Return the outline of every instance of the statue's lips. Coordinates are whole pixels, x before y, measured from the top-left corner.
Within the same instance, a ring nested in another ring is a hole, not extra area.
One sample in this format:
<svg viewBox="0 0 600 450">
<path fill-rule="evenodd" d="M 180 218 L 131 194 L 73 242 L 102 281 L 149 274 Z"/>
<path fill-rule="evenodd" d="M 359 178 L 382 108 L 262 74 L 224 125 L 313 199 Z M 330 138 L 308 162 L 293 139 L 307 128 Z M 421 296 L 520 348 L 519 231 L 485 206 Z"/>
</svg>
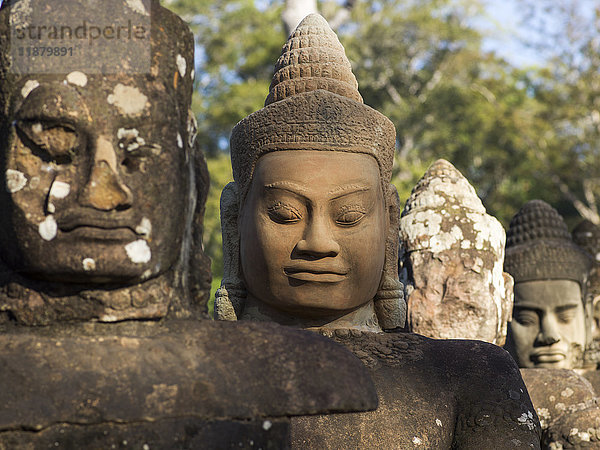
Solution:
<svg viewBox="0 0 600 450">
<path fill-rule="evenodd" d="M 320 268 L 297 266 L 293 266 L 284 268 L 284 272 L 287 277 L 302 281 L 328 283 L 336 283 L 345 280 L 348 270 L 329 268 Z"/>
<path fill-rule="evenodd" d="M 57 224 L 61 232 L 88 237 L 108 239 L 128 240 L 135 238 L 136 234 L 133 226 L 130 225 L 131 220 L 116 220 L 111 218 L 66 216 L 61 218 L 57 218 Z"/>
<path fill-rule="evenodd" d="M 544 352 L 538 352 L 532 355 L 531 356 L 532 361 L 536 363 L 553 363 L 560 362 L 566 359 L 566 354 L 561 351 L 546 351 Z"/>
</svg>

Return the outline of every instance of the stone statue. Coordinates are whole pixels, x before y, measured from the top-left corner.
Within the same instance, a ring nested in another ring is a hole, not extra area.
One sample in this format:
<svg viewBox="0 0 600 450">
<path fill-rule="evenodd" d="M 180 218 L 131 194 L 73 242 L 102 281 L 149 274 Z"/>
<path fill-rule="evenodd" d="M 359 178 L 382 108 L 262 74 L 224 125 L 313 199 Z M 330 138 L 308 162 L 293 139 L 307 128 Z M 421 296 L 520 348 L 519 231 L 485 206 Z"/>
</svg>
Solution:
<svg viewBox="0 0 600 450">
<path fill-rule="evenodd" d="M 591 261 L 588 255 L 573 242 L 562 218 L 554 208 L 540 200 L 532 200 L 524 205 L 512 220 L 507 235 L 505 269 L 515 279 L 513 319 L 509 326 L 506 347 L 521 367 L 564 368 L 577 368 L 583 365 L 583 353 L 590 339 L 590 319 L 589 308 L 585 301 L 585 289 Z"/>
<path fill-rule="evenodd" d="M 584 367 L 581 371 L 586 378 L 591 382 L 596 392 L 600 392 L 600 371 L 598 371 L 598 365 L 600 362 L 600 228 L 587 220 L 583 220 L 572 232 L 574 242 L 587 252 L 593 261 L 588 280 L 586 304 L 591 311 L 587 313 L 591 316 L 591 337 L 584 355 Z"/>
<path fill-rule="evenodd" d="M 231 150 L 234 181 L 223 190 L 221 206 L 226 273 L 214 304 L 218 319 L 272 321 L 297 327 L 313 329 L 347 346 L 371 369 L 381 404 L 375 412 L 294 418 L 292 424 L 293 447 L 306 448 L 539 448 L 539 423 L 515 363 L 503 349 L 486 343 L 471 341 L 436 341 L 415 334 L 381 330 L 404 327 L 405 307 L 397 272 L 399 202 L 395 188 L 390 183 L 395 146 L 395 127 L 384 115 L 364 105 L 342 45 L 321 15 L 307 15 L 284 45 L 264 108 L 243 119 L 232 131 Z"/>
<path fill-rule="evenodd" d="M 572 232 L 574 242 L 590 254 L 594 262 L 590 271 L 587 288 L 588 302 L 592 307 L 592 340 L 600 340 L 600 228 L 587 220 L 583 220 Z"/>
<path fill-rule="evenodd" d="M 113 448 L 127 445 L 138 448 L 223 448 L 286 447 L 289 443 L 289 415 L 372 409 L 378 403 L 369 373 L 354 356 L 320 336 L 276 326 L 218 323 L 201 320 L 210 280 L 209 262 L 202 251 L 202 222 L 208 183 L 206 164 L 195 142 L 195 121 L 190 109 L 193 80 L 193 36 L 183 21 L 154 1 L 109 0 L 105 2 L 8 0 L 0 8 L 0 166 L 3 175 L 0 209 L 0 448 Z M 65 28 L 87 16 L 97 24 L 116 24 L 129 13 L 129 24 L 152 23 L 135 53 L 114 45 L 99 73 L 83 59 L 63 63 L 81 66 L 62 74 L 49 57 L 36 59 L 35 73 L 20 70 L 18 53 L 12 46 L 22 31 L 36 32 L 40 13 Z M 148 71 L 134 71 L 148 45 Z M 110 71 L 110 59 L 117 59 L 116 71 Z"/>
<path fill-rule="evenodd" d="M 474 189 L 456 168 L 446 160 L 438 160 L 429 168 L 413 190 L 407 202 L 400 221 L 400 234 L 401 244 L 400 259 L 401 279 L 405 284 L 408 309 L 408 330 L 433 338 L 449 339 L 453 338 L 482 340 L 502 346 L 506 337 L 506 326 L 512 311 L 512 277 L 503 271 L 505 232 L 501 224 L 493 217 L 487 214 Z"/>
<path fill-rule="evenodd" d="M 561 369 L 523 368 L 521 372 L 538 415 L 542 429 L 542 448 L 555 449 L 584 448 L 597 448 L 600 444 L 600 413 L 595 392 L 589 382 L 573 370 Z"/>
</svg>

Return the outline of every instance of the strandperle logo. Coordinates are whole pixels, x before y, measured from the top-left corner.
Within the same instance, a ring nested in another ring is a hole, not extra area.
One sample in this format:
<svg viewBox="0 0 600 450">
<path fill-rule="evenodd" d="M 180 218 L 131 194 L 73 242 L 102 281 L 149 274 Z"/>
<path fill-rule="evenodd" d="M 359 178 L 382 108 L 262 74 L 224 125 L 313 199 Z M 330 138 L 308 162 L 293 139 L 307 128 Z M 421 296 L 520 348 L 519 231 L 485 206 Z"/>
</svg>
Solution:
<svg viewBox="0 0 600 450">
<path fill-rule="evenodd" d="M 11 72 L 22 74 L 45 73 L 64 73 L 76 70 L 91 74 L 99 73 L 103 74 L 124 73 L 136 74 L 149 72 L 151 63 L 151 11 L 150 0 L 47 0 L 22 0 L 10 6 L 10 39 L 12 63 Z"/>
<path fill-rule="evenodd" d="M 59 40 L 63 41 L 84 40 L 91 46 L 98 40 L 129 40 L 136 39 L 141 40 L 149 38 L 149 32 L 144 25 L 134 25 L 130 19 L 125 25 L 112 24 L 101 26 L 89 24 L 84 20 L 82 24 L 74 28 L 68 25 L 52 25 L 48 26 L 44 25 L 30 25 L 26 27 L 16 27 L 13 31 L 13 37 L 15 40 L 46 41 L 54 41 Z"/>
</svg>

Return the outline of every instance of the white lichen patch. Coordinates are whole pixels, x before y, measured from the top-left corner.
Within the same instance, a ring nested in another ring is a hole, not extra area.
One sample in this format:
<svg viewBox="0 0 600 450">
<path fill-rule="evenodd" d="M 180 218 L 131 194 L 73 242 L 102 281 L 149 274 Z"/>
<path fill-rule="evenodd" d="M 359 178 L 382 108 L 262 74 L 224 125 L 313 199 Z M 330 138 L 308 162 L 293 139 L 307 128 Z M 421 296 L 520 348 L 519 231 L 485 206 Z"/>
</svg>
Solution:
<svg viewBox="0 0 600 450">
<path fill-rule="evenodd" d="M 139 14 L 148 16 L 149 14 L 141 0 L 126 0 L 126 4 L 130 9 Z"/>
<path fill-rule="evenodd" d="M 50 189 L 49 195 L 54 198 L 61 199 L 65 198 L 69 195 L 70 191 L 70 185 L 67 183 L 59 181 L 54 181 Z"/>
<path fill-rule="evenodd" d="M 272 422 L 268 420 L 265 420 L 262 425 L 262 428 L 266 431 L 270 430 L 272 426 Z"/>
<path fill-rule="evenodd" d="M 27 98 L 30 93 L 35 89 L 40 86 L 39 82 L 36 80 L 28 80 L 24 85 L 21 91 L 23 98 Z"/>
<path fill-rule="evenodd" d="M 44 240 L 49 241 L 53 240 L 56 237 L 58 228 L 57 229 L 57 224 L 53 216 L 49 214 L 43 222 L 39 224 L 38 229 L 40 235 Z"/>
<path fill-rule="evenodd" d="M 441 232 L 431 237 L 429 241 L 430 243 L 430 248 L 433 253 L 437 253 L 449 250 L 455 246 L 459 242 L 463 239 L 463 235 L 461 229 L 456 225 L 448 232 Z"/>
<path fill-rule="evenodd" d="M 195 71 L 193 68 L 190 73 L 190 78 L 191 76 L 192 82 L 195 78 Z"/>
<path fill-rule="evenodd" d="M 142 146 L 146 145 L 145 139 L 139 136 L 139 131 L 136 129 L 128 129 L 120 128 L 117 133 L 118 140 L 124 140 L 127 142 L 120 142 L 119 144 L 120 148 L 124 148 L 128 151 L 131 152 L 138 149 Z"/>
<path fill-rule="evenodd" d="M 551 420 L 551 415 L 548 409 L 546 408 L 536 408 L 536 411 L 538 415 L 542 429 L 546 429 L 548 426 Z"/>
<path fill-rule="evenodd" d="M 436 418 L 436 425 L 440 427 L 442 427 L 442 422 L 441 420 Z"/>
<path fill-rule="evenodd" d="M 528 413 L 524 413 L 519 417 L 517 418 L 517 422 L 521 425 L 528 426 L 529 430 L 533 430 L 535 429 L 535 425 L 533 413 L 530 411 L 526 412 Z"/>
<path fill-rule="evenodd" d="M 569 436 L 577 436 L 581 441 L 590 442 L 591 438 L 591 436 L 589 432 L 585 431 L 581 431 L 577 428 L 572 428 L 569 432 Z"/>
<path fill-rule="evenodd" d="M 412 440 L 413 444 L 418 445 L 422 445 L 423 442 L 421 441 L 423 440 L 418 437 L 414 436 Z"/>
<path fill-rule="evenodd" d="M 42 132 L 43 131 L 43 127 L 41 123 L 37 122 L 33 124 L 31 128 L 33 132 L 38 134 Z"/>
<path fill-rule="evenodd" d="M 107 98 L 108 103 L 117 107 L 123 115 L 138 115 L 143 112 L 147 105 L 148 98 L 135 87 L 127 86 L 120 83 L 115 86 L 112 94 L 110 94 Z"/>
<path fill-rule="evenodd" d="M 185 58 L 179 54 L 178 54 L 176 58 L 176 64 L 178 68 L 179 74 L 180 74 L 182 78 L 184 78 L 187 70 L 187 63 Z"/>
<path fill-rule="evenodd" d="M 561 396 L 567 398 L 572 396 L 574 392 L 570 387 L 567 387 L 561 392 Z"/>
<path fill-rule="evenodd" d="M 99 318 L 99 320 L 102 322 L 116 322 L 119 320 L 117 316 L 111 315 L 104 315 Z"/>
<path fill-rule="evenodd" d="M 145 237 L 149 237 L 152 231 L 152 225 L 149 219 L 145 217 L 143 217 L 139 225 L 135 228 L 135 232 L 140 235 Z"/>
<path fill-rule="evenodd" d="M 73 71 L 67 75 L 66 80 L 69 83 L 77 86 L 84 87 L 87 85 L 88 80 L 87 75 L 82 72 L 78 71 Z"/>
<path fill-rule="evenodd" d="M 177 133 L 177 144 L 178 148 L 183 149 L 183 141 L 181 136 L 180 133 Z"/>
<path fill-rule="evenodd" d="M 90 258 L 86 258 L 84 259 L 83 259 L 82 263 L 84 271 L 92 271 L 96 269 L 96 263 L 94 259 Z"/>
<path fill-rule="evenodd" d="M 131 129 L 119 128 L 117 132 L 117 136 L 119 140 L 124 139 L 134 139 L 138 137 L 139 136 L 139 132 L 137 129 L 133 128 Z"/>
<path fill-rule="evenodd" d="M 132 242 L 125 246 L 126 252 L 129 258 L 133 263 L 140 264 L 146 263 L 150 261 L 151 257 L 151 252 L 150 248 L 145 240 L 139 240 Z"/>
<path fill-rule="evenodd" d="M 15 193 L 21 191 L 27 184 L 27 179 L 25 175 L 20 171 L 11 169 L 7 169 L 5 174 L 6 180 L 6 187 L 9 193 Z"/>
<path fill-rule="evenodd" d="M 475 213 L 467 212 L 466 215 L 473 223 L 473 229 L 476 234 L 475 248 L 479 250 L 484 249 L 490 249 L 497 255 L 503 254 L 506 239 L 504 229 L 498 220 L 493 217 L 486 214 Z"/>
</svg>

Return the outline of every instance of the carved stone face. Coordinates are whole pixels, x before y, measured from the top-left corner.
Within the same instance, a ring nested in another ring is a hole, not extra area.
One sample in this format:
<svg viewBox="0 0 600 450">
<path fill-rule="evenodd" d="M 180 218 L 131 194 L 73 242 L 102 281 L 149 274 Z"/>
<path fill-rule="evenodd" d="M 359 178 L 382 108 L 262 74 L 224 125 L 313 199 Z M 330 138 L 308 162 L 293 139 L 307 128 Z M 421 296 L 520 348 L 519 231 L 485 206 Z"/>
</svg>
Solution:
<svg viewBox="0 0 600 450">
<path fill-rule="evenodd" d="M 479 250 L 471 248 L 467 250 L 458 250 L 454 249 L 439 253 L 423 250 L 412 252 L 409 257 L 413 285 L 408 298 L 409 325 L 411 331 L 436 339 L 477 339 L 503 346 L 506 334 L 506 322 L 512 310 L 512 280 L 508 274 L 502 272 L 501 262 L 496 264 L 498 258 L 488 249 Z"/>
<path fill-rule="evenodd" d="M 249 190 L 241 211 L 240 224 L 240 246 L 242 270 L 249 295 L 282 311 L 305 317 L 315 317 L 350 311 L 370 301 L 375 295 L 381 280 L 384 262 L 387 221 L 378 165 L 375 159 L 368 155 L 333 151 L 278 151 L 262 156 L 258 161 Z"/>
<path fill-rule="evenodd" d="M 171 267 L 179 254 L 183 232 L 187 183 L 184 146 L 180 124 L 185 123 L 185 118 L 180 118 L 175 101 L 162 84 L 142 76 L 88 76 L 78 71 L 65 76 L 47 75 L 20 81 L 14 86 L 7 126 L 8 141 L 0 142 L 0 153 L 6 181 L 6 192 L 0 195 L 0 208 L 4 215 L 0 220 L 0 233 L 4 260 L 14 269 L 31 277 L 63 282 L 131 283 L 153 277 Z"/>
<path fill-rule="evenodd" d="M 585 344 L 585 321 L 580 286 L 577 282 L 569 280 L 538 280 L 515 283 L 515 304 L 512 321 L 509 325 L 507 348 L 515 358 L 520 367 L 565 368 L 575 368 Z"/>
</svg>

